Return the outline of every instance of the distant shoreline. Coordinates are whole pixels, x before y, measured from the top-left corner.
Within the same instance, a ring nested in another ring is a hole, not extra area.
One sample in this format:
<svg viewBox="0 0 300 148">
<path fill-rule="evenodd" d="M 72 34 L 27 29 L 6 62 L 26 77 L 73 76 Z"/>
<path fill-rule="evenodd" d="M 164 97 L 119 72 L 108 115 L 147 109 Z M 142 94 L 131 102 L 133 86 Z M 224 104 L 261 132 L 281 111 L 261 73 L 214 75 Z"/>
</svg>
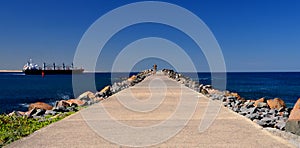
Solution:
<svg viewBox="0 0 300 148">
<path fill-rule="evenodd" d="M 2 72 L 22 72 L 22 70 L 0 70 L 0 74 Z"/>
</svg>

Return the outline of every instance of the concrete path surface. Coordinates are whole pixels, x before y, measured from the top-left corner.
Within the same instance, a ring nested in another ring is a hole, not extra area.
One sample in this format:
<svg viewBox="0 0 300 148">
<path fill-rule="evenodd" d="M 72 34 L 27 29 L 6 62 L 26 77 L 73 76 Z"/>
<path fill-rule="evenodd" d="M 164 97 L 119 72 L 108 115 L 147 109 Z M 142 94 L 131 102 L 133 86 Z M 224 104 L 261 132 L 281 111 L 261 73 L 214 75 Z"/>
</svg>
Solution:
<svg viewBox="0 0 300 148">
<path fill-rule="evenodd" d="M 146 78 L 146 79 L 140 83 L 130 88 L 124 90 L 110 97 L 102 102 L 89 107 L 58 122 L 52 124 L 30 135 L 7 146 L 8 147 L 121 147 L 135 147 L 139 146 L 166 147 L 268 147 L 293 147 L 288 142 L 267 132 L 260 127 L 244 117 L 237 114 L 221 106 L 219 102 L 210 101 L 208 98 L 170 79 L 162 74 L 157 74 Z"/>
</svg>

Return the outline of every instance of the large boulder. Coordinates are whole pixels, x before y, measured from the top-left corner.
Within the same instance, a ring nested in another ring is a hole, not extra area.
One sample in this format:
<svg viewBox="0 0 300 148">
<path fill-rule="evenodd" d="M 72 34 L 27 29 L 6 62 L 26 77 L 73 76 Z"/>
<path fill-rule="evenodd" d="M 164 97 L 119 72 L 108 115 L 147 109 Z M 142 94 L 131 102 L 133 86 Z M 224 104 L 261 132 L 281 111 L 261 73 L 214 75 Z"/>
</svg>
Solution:
<svg viewBox="0 0 300 148">
<path fill-rule="evenodd" d="M 274 98 L 276 99 L 270 100 L 272 99 L 268 100 L 267 101 L 268 106 L 272 109 L 279 109 L 283 107 L 284 109 L 286 107 L 285 103 L 282 99 L 278 98 Z"/>
<path fill-rule="evenodd" d="M 26 112 L 25 113 L 24 115 L 30 118 L 31 117 L 37 112 L 37 109 L 36 108 L 32 108 L 32 109 Z"/>
<path fill-rule="evenodd" d="M 31 116 L 43 116 L 45 114 L 46 110 L 42 109 L 37 109 L 36 112 Z"/>
<path fill-rule="evenodd" d="M 56 101 L 54 108 L 53 106 L 53 111 L 60 112 L 67 112 L 67 110 L 68 112 L 67 107 L 71 106 L 70 105 L 67 101 L 63 100 L 59 100 L 61 101 Z"/>
<path fill-rule="evenodd" d="M 204 96 L 205 95 L 209 94 L 207 90 L 205 89 L 201 89 L 201 92 Z"/>
<path fill-rule="evenodd" d="M 95 94 L 89 91 L 88 91 L 86 92 L 85 92 L 78 97 L 77 100 L 86 101 L 86 102 L 89 101 L 93 102 L 96 97 Z"/>
<path fill-rule="evenodd" d="M 85 106 L 86 104 L 87 103 L 81 100 L 75 99 L 70 99 L 66 101 L 69 105 L 70 106 L 74 105 L 75 104 L 77 106 Z"/>
<path fill-rule="evenodd" d="M 64 106 L 62 107 L 66 107 L 70 106 L 70 103 L 65 100 L 59 100 L 61 101 L 56 101 L 54 108 Z"/>
<path fill-rule="evenodd" d="M 51 110 L 53 107 L 50 105 L 43 102 L 35 102 L 37 103 L 33 103 L 29 105 L 28 111 L 29 111 L 35 108 L 38 109 Z"/>
<path fill-rule="evenodd" d="M 104 87 L 101 91 L 96 93 L 96 96 L 100 98 L 103 97 L 101 98 L 105 98 L 111 95 L 112 95 L 111 88 L 111 86 L 107 85 L 109 86 Z"/>
<path fill-rule="evenodd" d="M 265 99 L 263 98 L 259 98 L 261 99 L 256 100 L 253 105 L 256 107 L 262 103 L 266 102 L 265 101 Z"/>
<path fill-rule="evenodd" d="M 112 86 L 111 88 L 111 92 L 114 93 L 121 91 L 121 86 L 119 85 L 120 84 L 115 82 Z"/>
<path fill-rule="evenodd" d="M 299 135 L 300 135 L 300 97 L 294 106 L 291 112 L 285 127 L 286 131 L 289 132 Z"/>
<path fill-rule="evenodd" d="M 133 86 L 137 78 L 137 76 L 133 75 L 131 77 L 127 79 L 128 84 L 132 86 L 132 84 Z"/>
<path fill-rule="evenodd" d="M 267 108 L 268 107 L 267 103 L 263 102 L 258 102 L 256 106 L 256 107 L 261 108 Z"/>
<path fill-rule="evenodd" d="M 230 95 L 236 97 L 236 99 L 242 101 L 243 102 L 247 101 L 245 99 L 241 97 L 238 93 L 232 93 L 234 92 L 230 93 Z"/>
</svg>

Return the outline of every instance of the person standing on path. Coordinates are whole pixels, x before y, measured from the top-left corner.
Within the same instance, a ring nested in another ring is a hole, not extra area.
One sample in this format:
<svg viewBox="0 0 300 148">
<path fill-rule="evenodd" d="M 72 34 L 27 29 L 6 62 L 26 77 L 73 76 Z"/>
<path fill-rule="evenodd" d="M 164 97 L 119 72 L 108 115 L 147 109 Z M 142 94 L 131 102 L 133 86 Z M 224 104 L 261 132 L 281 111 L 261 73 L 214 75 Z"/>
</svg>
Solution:
<svg viewBox="0 0 300 148">
<path fill-rule="evenodd" d="M 153 66 L 153 74 L 156 74 L 157 69 L 157 65 L 155 63 Z"/>
</svg>

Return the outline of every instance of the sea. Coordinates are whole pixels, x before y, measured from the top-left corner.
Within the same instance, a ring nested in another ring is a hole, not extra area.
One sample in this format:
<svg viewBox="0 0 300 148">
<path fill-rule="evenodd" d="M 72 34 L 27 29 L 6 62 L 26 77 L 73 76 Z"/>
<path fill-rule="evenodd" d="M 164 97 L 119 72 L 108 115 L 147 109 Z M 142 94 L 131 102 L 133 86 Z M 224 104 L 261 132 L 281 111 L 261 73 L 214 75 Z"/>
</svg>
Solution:
<svg viewBox="0 0 300 148">
<path fill-rule="evenodd" d="M 70 99 L 75 98 L 79 95 L 74 95 L 72 85 L 72 75 L 47 75 L 43 77 L 39 75 L 26 75 L 22 73 L 4 72 L 0 74 L 0 113 L 8 113 L 14 110 L 26 111 L 30 103 L 38 102 L 39 101 L 54 105 L 55 101 L 63 99 Z M 268 99 L 272 99 L 276 97 L 283 99 L 288 107 L 293 107 L 294 104 L 300 96 L 300 72 L 229 72 L 226 79 L 227 83 L 226 90 L 239 93 L 242 98 L 249 99 L 258 99 L 264 97 Z M 97 90 L 102 88 L 115 82 L 121 81 L 136 73 L 132 72 L 133 73 L 88 73 L 80 74 L 80 77 L 87 78 L 94 76 Z M 210 73 L 182 73 L 185 75 L 205 85 L 211 84 L 212 78 Z M 82 88 L 81 92 L 88 91 L 88 88 Z"/>
</svg>

